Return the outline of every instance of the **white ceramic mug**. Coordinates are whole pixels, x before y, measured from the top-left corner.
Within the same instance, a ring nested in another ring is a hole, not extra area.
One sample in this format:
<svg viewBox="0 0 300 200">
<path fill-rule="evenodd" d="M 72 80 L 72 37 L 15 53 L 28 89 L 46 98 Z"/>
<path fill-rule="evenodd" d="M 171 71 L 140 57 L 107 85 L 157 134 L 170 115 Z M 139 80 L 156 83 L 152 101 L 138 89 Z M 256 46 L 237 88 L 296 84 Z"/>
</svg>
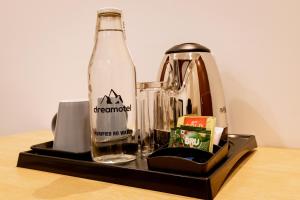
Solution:
<svg viewBox="0 0 300 200">
<path fill-rule="evenodd" d="M 59 106 L 57 114 L 53 118 L 51 127 L 54 134 L 54 138 L 53 149 L 58 150 L 76 153 L 86 152 L 90 151 L 90 146 L 91 142 L 90 135 L 89 107 L 88 100 L 65 100 L 59 102 Z"/>
</svg>

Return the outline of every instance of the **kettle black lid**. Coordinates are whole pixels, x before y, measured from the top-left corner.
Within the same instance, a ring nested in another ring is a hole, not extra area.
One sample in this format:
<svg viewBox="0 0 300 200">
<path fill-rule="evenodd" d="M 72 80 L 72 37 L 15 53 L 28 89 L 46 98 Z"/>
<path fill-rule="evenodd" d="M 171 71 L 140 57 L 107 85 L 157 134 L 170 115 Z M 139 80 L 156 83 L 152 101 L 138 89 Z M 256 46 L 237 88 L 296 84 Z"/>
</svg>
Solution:
<svg viewBox="0 0 300 200">
<path fill-rule="evenodd" d="M 165 54 L 175 53 L 188 52 L 211 52 L 209 51 L 211 50 L 206 47 L 196 43 L 184 43 L 182 44 L 176 45 L 166 51 Z"/>
</svg>

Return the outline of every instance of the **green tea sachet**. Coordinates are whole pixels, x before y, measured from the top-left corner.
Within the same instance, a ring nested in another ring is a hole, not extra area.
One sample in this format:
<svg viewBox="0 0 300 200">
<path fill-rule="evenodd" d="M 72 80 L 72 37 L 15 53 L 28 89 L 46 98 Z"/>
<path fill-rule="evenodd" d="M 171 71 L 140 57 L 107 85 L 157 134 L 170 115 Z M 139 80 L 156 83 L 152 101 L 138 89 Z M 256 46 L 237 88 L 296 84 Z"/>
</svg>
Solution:
<svg viewBox="0 0 300 200">
<path fill-rule="evenodd" d="M 178 119 L 177 128 L 171 129 L 170 139 L 169 143 L 169 147 L 185 147 L 196 148 L 205 151 L 213 152 L 213 142 L 216 119 L 215 117 L 197 116 L 184 116 Z"/>
</svg>

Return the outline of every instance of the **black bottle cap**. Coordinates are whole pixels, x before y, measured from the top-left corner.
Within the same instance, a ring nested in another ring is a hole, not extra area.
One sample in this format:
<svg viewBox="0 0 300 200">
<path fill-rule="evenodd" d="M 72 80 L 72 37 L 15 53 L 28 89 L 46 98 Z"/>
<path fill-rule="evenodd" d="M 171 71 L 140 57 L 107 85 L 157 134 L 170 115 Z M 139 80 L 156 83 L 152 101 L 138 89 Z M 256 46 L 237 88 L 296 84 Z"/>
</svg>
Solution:
<svg viewBox="0 0 300 200">
<path fill-rule="evenodd" d="M 176 45 L 166 51 L 165 54 L 175 53 L 188 52 L 211 52 L 209 51 L 211 50 L 206 47 L 196 43 L 184 43 L 182 44 Z"/>
</svg>

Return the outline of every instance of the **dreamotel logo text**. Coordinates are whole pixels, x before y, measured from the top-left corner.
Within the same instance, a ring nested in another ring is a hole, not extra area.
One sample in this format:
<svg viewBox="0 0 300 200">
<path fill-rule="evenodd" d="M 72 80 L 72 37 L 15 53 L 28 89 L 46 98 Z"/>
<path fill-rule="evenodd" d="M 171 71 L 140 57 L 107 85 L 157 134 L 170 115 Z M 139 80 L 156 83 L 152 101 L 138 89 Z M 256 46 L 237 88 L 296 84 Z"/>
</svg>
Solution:
<svg viewBox="0 0 300 200">
<path fill-rule="evenodd" d="M 109 113 L 122 112 L 126 112 L 131 111 L 131 104 L 128 106 L 123 105 L 123 101 L 121 95 L 118 95 L 112 88 L 108 96 L 106 94 L 104 97 L 100 99 L 100 102 L 98 106 L 94 107 L 94 113 Z M 109 106 L 110 105 L 112 106 Z"/>
</svg>

